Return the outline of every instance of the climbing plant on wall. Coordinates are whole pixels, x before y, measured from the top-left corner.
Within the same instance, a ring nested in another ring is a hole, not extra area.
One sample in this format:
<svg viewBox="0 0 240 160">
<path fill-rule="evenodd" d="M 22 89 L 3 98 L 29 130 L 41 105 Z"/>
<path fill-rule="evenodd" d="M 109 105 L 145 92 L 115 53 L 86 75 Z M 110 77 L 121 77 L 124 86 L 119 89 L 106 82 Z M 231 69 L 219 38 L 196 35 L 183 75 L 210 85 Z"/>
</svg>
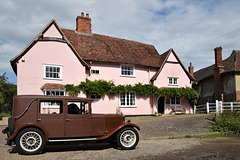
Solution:
<svg viewBox="0 0 240 160">
<path fill-rule="evenodd" d="M 100 96 L 108 94 L 108 95 L 112 95 L 120 93 L 130 92 L 134 92 L 139 95 L 146 95 L 163 96 L 168 95 L 171 97 L 185 97 L 189 100 L 192 105 L 197 104 L 197 101 L 199 96 L 195 90 L 191 88 L 188 87 L 184 88 L 159 88 L 151 84 L 144 84 L 138 83 L 134 85 L 126 84 L 128 85 L 118 85 L 116 86 L 112 81 L 100 80 L 95 80 L 93 81 L 86 79 L 86 82 L 81 82 L 79 85 L 75 86 L 71 84 L 69 84 L 65 85 L 66 90 L 70 96 L 77 96 L 80 92 L 81 91 L 88 93 L 87 94 Z"/>
</svg>

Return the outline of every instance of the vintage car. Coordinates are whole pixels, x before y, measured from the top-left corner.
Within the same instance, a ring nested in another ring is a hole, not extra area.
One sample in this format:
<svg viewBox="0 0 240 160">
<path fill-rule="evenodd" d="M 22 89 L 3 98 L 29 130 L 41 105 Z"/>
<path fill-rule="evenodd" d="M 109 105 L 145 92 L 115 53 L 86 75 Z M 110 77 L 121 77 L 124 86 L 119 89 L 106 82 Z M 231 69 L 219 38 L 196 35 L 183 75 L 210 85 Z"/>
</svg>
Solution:
<svg viewBox="0 0 240 160">
<path fill-rule="evenodd" d="M 105 141 L 110 142 L 115 145 L 120 149 L 126 149 L 124 150 L 134 149 L 138 143 L 139 139 L 138 130 L 140 130 L 139 126 L 130 121 L 125 122 L 125 117 L 121 114 L 92 114 L 91 105 L 92 99 L 82 98 L 77 97 L 59 96 L 28 95 L 27 95 L 14 96 L 14 101 L 12 115 L 8 120 L 8 126 L 1 132 L 7 134 L 7 144 L 11 145 L 15 143 L 20 154 L 36 154 L 41 152 L 47 143 L 56 142 L 70 142 L 93 141 L 95 142 L 100 141 Z"/>
</svg>

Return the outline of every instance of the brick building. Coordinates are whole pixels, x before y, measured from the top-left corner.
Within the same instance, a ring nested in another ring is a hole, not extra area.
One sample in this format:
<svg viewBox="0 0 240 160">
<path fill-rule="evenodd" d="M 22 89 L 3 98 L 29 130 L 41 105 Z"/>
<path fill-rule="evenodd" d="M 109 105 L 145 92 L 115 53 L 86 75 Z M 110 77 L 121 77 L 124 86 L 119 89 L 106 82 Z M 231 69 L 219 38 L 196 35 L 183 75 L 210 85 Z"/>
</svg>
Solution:
<svg viewBox="0 0 240 160">
<path fill-rule="evenodd" d="M 199 70 L 194 73 L 194 76 L 198 82 L 196 86 L 198 90 L 199 96 L 200 94 L 199 104 L 202 104 L 208 102 L 214 102 L 215 100 L 230 101 L 239 101 L 240 99 L 240 50 L 233 50 L 231 55 L 227 58 L 224 60 L 222 60 L 222 47 L 218 47 L 214 49 L 215 55 L 215 64 L 212 65 Z"/>
</svg>

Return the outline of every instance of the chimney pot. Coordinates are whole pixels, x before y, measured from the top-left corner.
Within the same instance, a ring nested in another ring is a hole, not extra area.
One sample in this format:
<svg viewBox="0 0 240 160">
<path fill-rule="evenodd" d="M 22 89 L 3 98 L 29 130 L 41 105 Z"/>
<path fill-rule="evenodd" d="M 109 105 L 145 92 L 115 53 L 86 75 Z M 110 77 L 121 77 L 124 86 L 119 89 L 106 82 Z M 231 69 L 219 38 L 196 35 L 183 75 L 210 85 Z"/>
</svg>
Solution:
<svg viewBox="0 0 240 160">
<path fill-rule="evenodd" d="M 84 12 L 81 12 L 81 17 L 84 17 Z"/>
<path fill-rule="evenodd" d="M 89 18 L 89 14 L 87 12 L 86 17 Z"/>
</svg>

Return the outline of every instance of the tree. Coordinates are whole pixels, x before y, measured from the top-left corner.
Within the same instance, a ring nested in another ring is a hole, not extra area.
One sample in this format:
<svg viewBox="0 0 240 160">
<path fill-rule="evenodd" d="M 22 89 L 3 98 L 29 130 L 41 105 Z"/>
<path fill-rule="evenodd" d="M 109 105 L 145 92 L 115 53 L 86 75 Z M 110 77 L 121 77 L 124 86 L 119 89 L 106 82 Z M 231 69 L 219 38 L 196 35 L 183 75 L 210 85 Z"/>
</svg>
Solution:
<svg viewBox="0 0 240 160">
<path fill-rule="evenodd" d="M 12 110 L 13 102 L 13 98 L 17 93 L 17 86 L 15 84 L 8 82 L 8 77 L 6 77 L 6 73 L 2 74 L 4 75 L 0 75 L 0 106 L 7 106 L 7 107 L 10 111 Z"/>
</svg>

